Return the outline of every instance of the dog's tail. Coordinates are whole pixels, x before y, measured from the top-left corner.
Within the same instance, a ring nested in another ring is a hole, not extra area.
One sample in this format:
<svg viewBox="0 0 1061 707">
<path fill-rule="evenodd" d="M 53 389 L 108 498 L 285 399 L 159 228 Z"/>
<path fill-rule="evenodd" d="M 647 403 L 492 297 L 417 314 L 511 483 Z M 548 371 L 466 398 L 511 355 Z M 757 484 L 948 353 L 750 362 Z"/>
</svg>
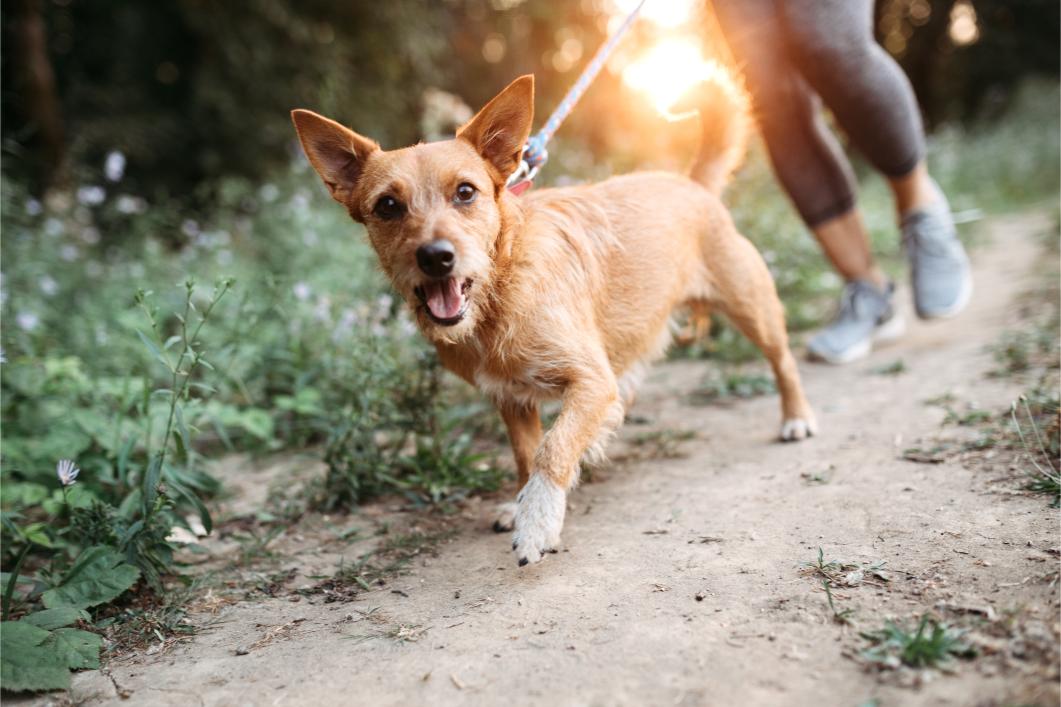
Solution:
<svg viewBox="0 0 1061 707">
<path fill-rule="evenodd" d="M 716 195 L 720 194 L 731 176 L 743 161 L 752 127 L 749 98 L 745 90 L 725 67 L 717 63 L 712 63 L 706 80 L 690 98 L 692 105 L 699 113 L 702 133 L 700 152 L 689 175 Z"/>
</svg>

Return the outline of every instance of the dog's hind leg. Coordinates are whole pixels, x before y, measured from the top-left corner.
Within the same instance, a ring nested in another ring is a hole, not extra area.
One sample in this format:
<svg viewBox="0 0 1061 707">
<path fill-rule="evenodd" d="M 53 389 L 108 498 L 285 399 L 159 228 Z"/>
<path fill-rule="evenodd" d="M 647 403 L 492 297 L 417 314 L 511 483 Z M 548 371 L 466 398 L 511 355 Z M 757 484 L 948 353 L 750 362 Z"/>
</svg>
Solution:
<svg viewBox="0 0 1061 707">
<path fill-rule="evenodd" d="M 762 351 L 772 367 L 780 394 L 783 419 L 780 436 L 783 441 L 792 441 L 811 436 L 817 432 L 817 424 L 812 410 L 804 395 L 797 365 L 789 347 L 783 308 L 767 266 L 754 246 L 742 236 L 736 234 L 726 240 L 726 247 L 713 252 L 714 266 L 711 273 L 712 291 L 711 302 L 750 340 Z"/>
<path fill-rule="evenodd" d="M 515 460 L 518 477 L 518 489 L 522 490 L 529 478 L 534 455 L 540 445 L 543 436 L 539 411 L 537 404 L 505 401 L 498 403 L 498 408 L 507 429 Z M 498 514 L 493 526 L 494 532 L 505 532 L 513 530 L 516 510 L 516 504 L 512 502 L 502 504 L 498 509 Z"/>
<path fill-rule="evenodd" d="M 675 344 L 686 346 L 706 338 L 710 332 L 710 310 L 706 302 L 702 300 L 693 300 L 686 303 L 689 313 L 688 320 L 685 325 L 674 337 Z"/>
</svg>

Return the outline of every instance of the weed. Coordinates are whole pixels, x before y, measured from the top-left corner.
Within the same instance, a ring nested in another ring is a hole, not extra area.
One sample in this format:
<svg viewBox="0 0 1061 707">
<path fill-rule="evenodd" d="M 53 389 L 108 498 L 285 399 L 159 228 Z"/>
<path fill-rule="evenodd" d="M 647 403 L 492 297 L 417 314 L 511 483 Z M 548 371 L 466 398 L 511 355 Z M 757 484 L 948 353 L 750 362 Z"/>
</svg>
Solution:
<svg viewBox="0 0 1061 707">
<path fill-rule="evenodd" d="M 828 605 L 832 614 L 833 621 L 842 625 L 851 625 L 851 617 L 854 613 L 853 609 L 838 610 L 835 604 L 831 588 L 831 584 L 829 580 L 823 578 L 822 582 L 823 588 L 826 594 Z"/>
<path fill-rule="evenodd" d="M 432 531 L 415 531 L 408 533 L 387 536 L 376 549 L 365 553 L 352 563 L 342 559 L 332 577 L 324 579 L 304 593 L 323 594 L 325 602 L 350 601 L 360 593 L 385 584 L 390 578 L 400 575 L 415 558 L 423 556 L 434 556 L 440 543 L 452 537 L 455 531 L 448 529 Z"/>
<path fill-rule="evenodd" d="M 926 464 L 939 464 L 948 460 L 953 454 L 955 450 L 952 445 L 940 444 L 936 444 L 928 448 L 916 447 L 907 448 L 902 453 L 901 458 L 907 461 Z"/>
<path fill-rule="evenodd" d="M 373 496 L 388 493 L 401 493 L 418 505 L 448 505 L 474 492 L 494 490 L 501 484 L 502 472 L 490 459 L 473 449 L 473 437 L 462 430 L 471 416 L 480 415 L 481 409 L 448 406 L 441 396 L 441 369 L 434 353 L 418 355 L 414 366 L 403 366 L 397 356 L 377 356 L 360 374 L 365 384 L 353 387 L 346 406 L 347 414 L 331 434 L 325 455 L 329 471 L 314 503 L 325 510 L 356 505 Z"/>
<path fill-rule="evenodd" d="M 991 421 L 995 417 L 993 413 L 985 410 L 974 409 L 970 409 L 964 412 L 959 412 L 947 406 L 947 412 L 941 424 L 946 425 L 955 424 L 961 426 L 977 426 Z"/>
<path fill-rule="evenodd" d="M 819 472 L 803 472 L 799 475 L 807 486 L 824 485 L 830 483 L 835 467 L 830 464 L 828 468 Z"/>
<path fill-rule="evenodd" d="M 682 449 L 682 443 L 696 437 L 695 431 L 687 430 L 662 429 L 638 434 L 630 439 L 630 444 L 637 449 L 636 457 L 640 459 L 669 459 L 685 457 L 685 453 Z"/>
<path fill-rule="evenodd" d="M 889 582 L 890 580 L 884 569 L 884 561 L 869 564 L 846 562 L 831 560 L 825 562 L 823 549 L 819 546 L 816 560 L 801 565 L 804 572 L 818 577 L 821 581 L 834 622 L 844 625 L 849 625 L 854 611 L 851 609 L 837 610 L 832 591 L 833 587 L 857 587 L 864 583 L 874 583 Z"/>
<path fill-rule="evenodd" d="M 872 646 L 862 651 L 861 655 L 868 663 L 879 667 L 893 669 L 903 665 L 914 667 L 947 667 L 953 657 L 971 658 L 976 656 L 975 648 L 963 640 L 964 632 L 937 621 L 924 614 L 913 632 L 888 620 L 881 630 L 860 633 L 861 637 L 870 642 Z"/>
<path fill-rule="evenodd" d="M 713 374 L 703 381 L 699 387 L 690 393 L 689 397 L 690 403 L 703 405 L 728 401 L 734 399 L 746 399 L 775 393 L 776 389 L 773 379 L 759 374 L 744 374 L 740 372 L 731 372 L 723 375 Z"/>
<path fill-rule="evenodd" d="M 832 560 L 827 562 L 824 559 L 824 550 L 819 546 L 816 561 L 804 563 L 800 566 L 806 571 L 816 575 L 838 586 L 856 586 L 867 580 L 886 582 L 891 581 L 884 567 L 886 562 L 864 563 L 845 562 Z"/>
<path fill-rule="evenodd" d="M 952 392 L 946 392 L 944 393 L 922 401 L 924 405 L 948 408 L 952 404 L 958 399 Z"/>
<path fill-rule="evenodd" d="M 1014 429 L 1020 441 L 1031 467 L 1027 472 L 1030 478 L 1026 486 L 1031 491 L 1048 495 L 1053 499 L 1052 505 L 1056 507 L 1061 505 L 1061 412 L 1056 395 L 1052 398 L 1039 394 L 1034 399 L 1034 411 L 1028 396 L 1024 395 L 1011 405 L 1010 414 Z M 1021 420 L 1018 416 L 1018 409 L 1022 411 L 1030 434 L 1026 435 Z M 1028 436 L 1034 436 L 1035 447 L 1030 446 Z M 1041 420 L 1045 420 L 1046 430 L 1042 429 Z"/>
<path fill-rule="evenodd" d="M 908 368 L 903 359 L 896 359 L 895 361 L 871 369 L 871 373 L 878 375 L 891 376 L 897 376 L 908 371 Z"/>
</svg>

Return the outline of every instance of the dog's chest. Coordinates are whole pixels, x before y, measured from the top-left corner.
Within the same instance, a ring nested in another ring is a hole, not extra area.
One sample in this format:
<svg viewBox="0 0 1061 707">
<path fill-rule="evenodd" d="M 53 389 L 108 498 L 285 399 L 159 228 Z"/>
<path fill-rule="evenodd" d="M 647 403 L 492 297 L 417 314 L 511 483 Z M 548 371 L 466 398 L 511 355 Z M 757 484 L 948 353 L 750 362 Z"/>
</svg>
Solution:
<svg viewBox="0 0 1061 707">
<path fill-rule="evenodd" d="M 475 373 L 475 382 L 479 389 L 498 402 L 513 402 L 525 405 L 555 399 L 561 394 L 560 386 L 542 376 L 531 367 L 514 374 L 500 375 L 481 366 Z"/>
</svg>

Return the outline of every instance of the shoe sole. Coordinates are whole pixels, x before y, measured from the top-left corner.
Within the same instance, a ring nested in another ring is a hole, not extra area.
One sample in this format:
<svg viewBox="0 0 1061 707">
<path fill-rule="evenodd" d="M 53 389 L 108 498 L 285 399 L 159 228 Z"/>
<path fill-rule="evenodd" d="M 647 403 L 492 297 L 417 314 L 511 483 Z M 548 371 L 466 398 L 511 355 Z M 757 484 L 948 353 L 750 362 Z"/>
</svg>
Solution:
<svg viewBox="0 0 1061 707">
<path fill-rule="evenodd" d="M 943 310 L 932 312 L 927 312 L 917 308 L 918 317 L 923 320 L 934 320 L 951 318 L 956 316 L 964 310 L 971 299 L 973 291 L 973 286 L 972 277 L 967 262 L 967 267 L 958 298 L 952 306 Z"/>
<path fill-rule="evenodd" d="M 904 333 L 906 328 L 905 321 L 902 315 L 896 314 L 885 323 L 875 328 L 871 336 L 867 339 L 861 341 L 838 355 L 825 355 L 818 352 L 810 351 L 809 353 L 812 359 L 832 365 L 844 365 L 866 357 L 872 352 L 874 343 L 887 343 L 897 340 Z"/>
</svg>

